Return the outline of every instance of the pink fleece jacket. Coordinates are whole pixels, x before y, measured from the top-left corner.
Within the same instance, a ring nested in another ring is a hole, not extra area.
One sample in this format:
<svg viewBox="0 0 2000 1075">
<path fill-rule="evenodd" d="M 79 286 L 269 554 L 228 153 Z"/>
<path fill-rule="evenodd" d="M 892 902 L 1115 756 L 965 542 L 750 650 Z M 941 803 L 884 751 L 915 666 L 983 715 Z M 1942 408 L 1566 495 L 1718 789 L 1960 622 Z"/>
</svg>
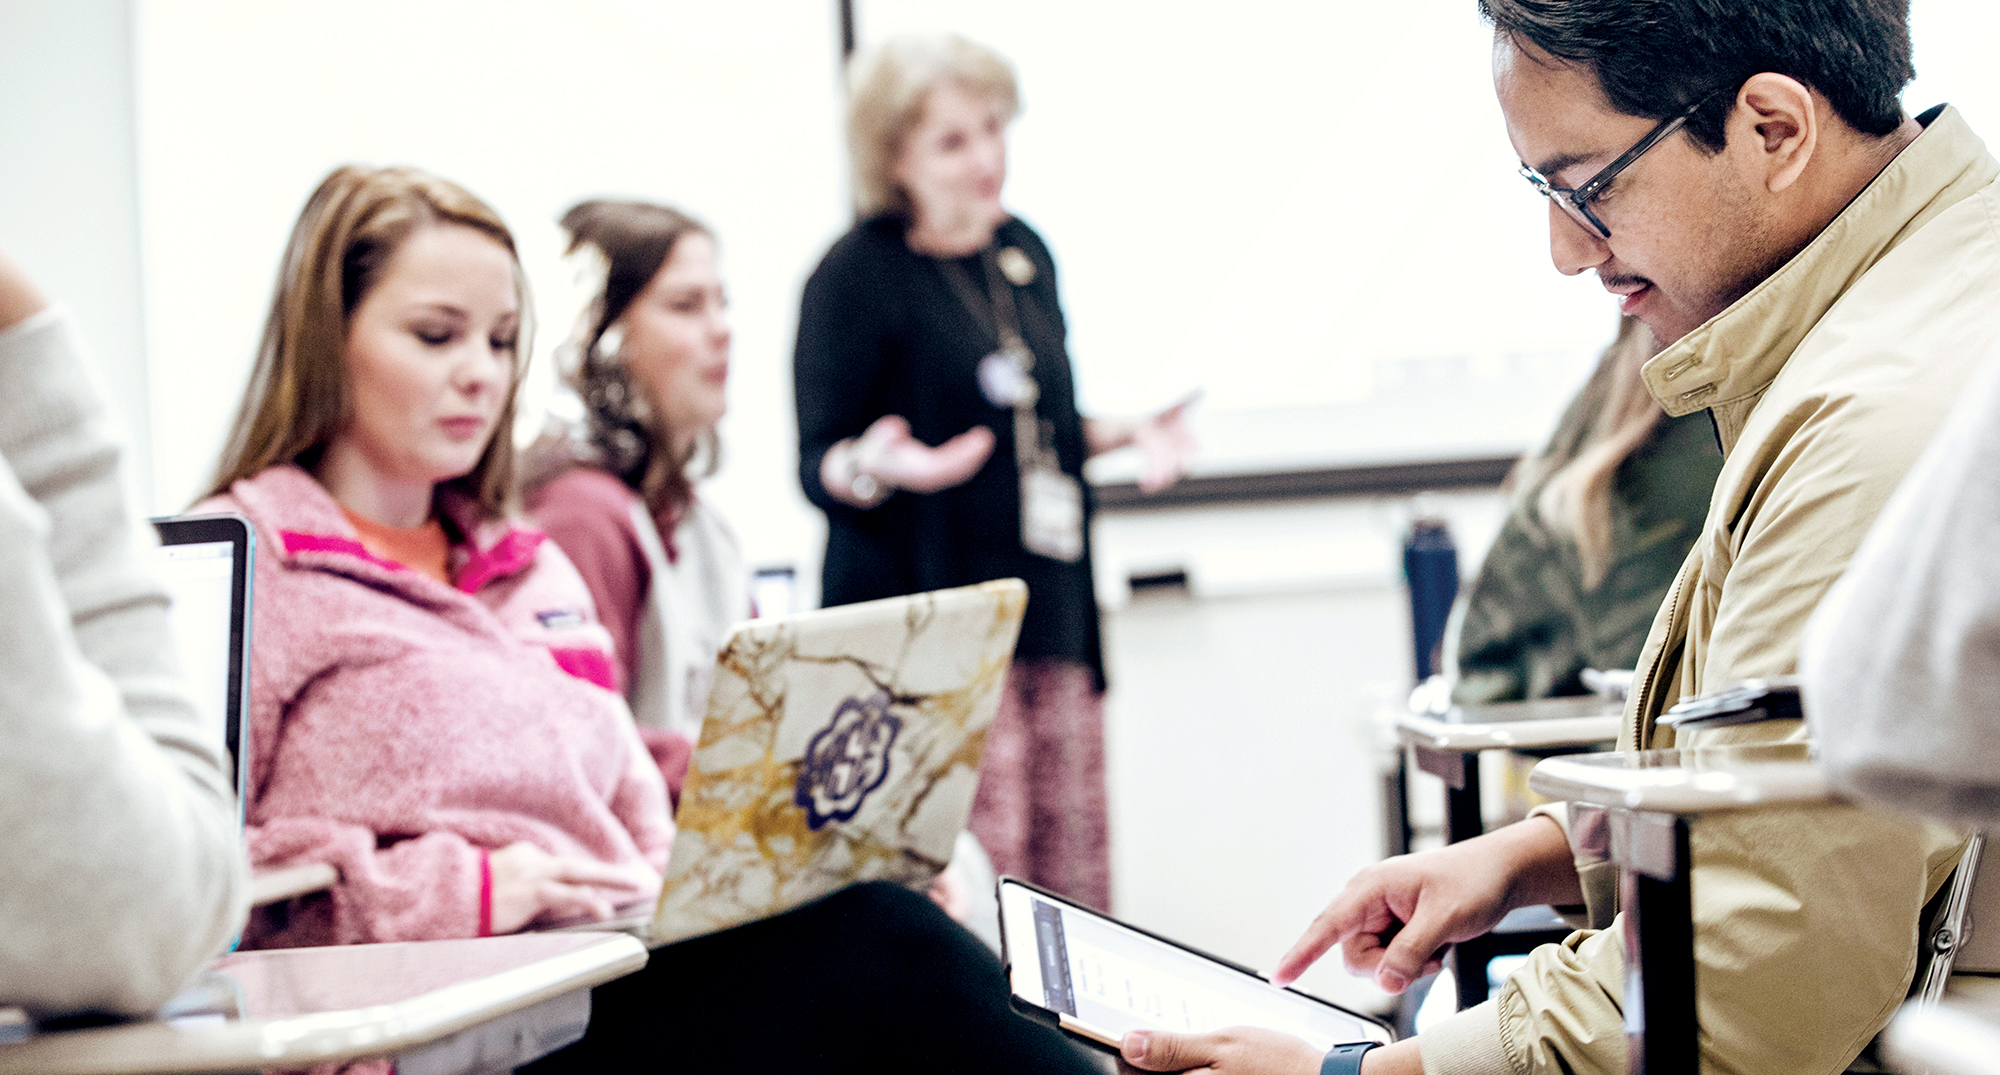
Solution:
<svg viewBox="0 0 2000 1075">
<path fill-rule="evenodd" d="M 441 496 L 440 510 L 471 540 L 452 549 L 454 587 L 369 555 L 329 494 L 304 470 L 280 465 L 236 485 L 198 509 L 239 511 L 257 531 L 250 707 L 251 780 L 247 806 L 250 859 L 259 868 L 330 862 L 343 878 L 327 897 L 307 898 L 253 920 L 244 944 L 259 947 L 473 937 L 483 932 L 490 886 L 485 853 L 524 840 L 556 855 L 588 857 L 630 870 L 635 894 L 656 886 L 672 839 L 663 781 L 639 740 L 613 681 L 609 642 L 578 574 L 552 542 L 504 522 L 480 522 L 468 503 Z"/>
</svg>

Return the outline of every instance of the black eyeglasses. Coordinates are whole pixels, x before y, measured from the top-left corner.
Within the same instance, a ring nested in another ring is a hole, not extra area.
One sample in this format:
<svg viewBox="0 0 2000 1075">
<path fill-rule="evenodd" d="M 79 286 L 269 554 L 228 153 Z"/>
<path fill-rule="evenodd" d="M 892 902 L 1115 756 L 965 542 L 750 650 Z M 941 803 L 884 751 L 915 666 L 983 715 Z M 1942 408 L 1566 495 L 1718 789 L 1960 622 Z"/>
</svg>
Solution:
<svg viewBox="0 0 2000 1075">
<path fill-rule="evenodd" d="M 1589 205 L 1617 176 L 1652 148 L 1682 128 L 1695 112 L 1728 87 L 1724 86 L 1704 94 L 1679 114 L 1664 121 L 1604 169 L 1576 188 L 1555 187 L 1544 177 L 1524 163 L 1519 166 L 1520 173 L 1542 194 L 1600 240 L 1609 240 L 1611 231 L 1591 210 Z"/>
</svg>

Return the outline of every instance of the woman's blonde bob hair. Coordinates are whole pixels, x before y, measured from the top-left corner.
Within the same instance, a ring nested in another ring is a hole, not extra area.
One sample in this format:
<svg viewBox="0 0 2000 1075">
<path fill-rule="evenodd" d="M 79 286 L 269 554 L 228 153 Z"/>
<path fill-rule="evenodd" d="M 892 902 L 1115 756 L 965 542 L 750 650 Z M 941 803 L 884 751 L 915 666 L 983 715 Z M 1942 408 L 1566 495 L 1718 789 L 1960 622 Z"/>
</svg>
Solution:
<svg viewBox="0 0 2000 1075">
<path fill-rule="evenodd" d="M 996 104 L 1004 120 L 1012 120 L 1019 112 L 1018 88 L 1012 66 L 990 48 L 953 34 L 900 36 L 888 40 L 850 63 L 847 131 L 857 212 L 863 219 L 887 212 L 910 213 L 909 197 L 892 176 L 909 133 L 921 122 L 930 92 L 942 84 L 953 83 Z"/>
<path fill-rule="evenodd" d="M 505 514 L 514 503 L 514 452 L 512 432 L 522 356 L 528 353 L 528 297 L 512 235 L 496 213 L 482 201 L 454 183 L 414 168 L 346 165 L 324 178 L 300 215 L 285 252 L 255 365 L 208 495 L 224 492 L 234 483 L 278 464 L 295 463 L 311 471 L 347 419 L 348 389 L 344 356 L 349 318 L 404 241 L 425 227 L 467 226 L 497 242 L 513 257 L 522 323 L 515 349 L 515 367 L 491 442 L 471 472 L 444 484 L 463 490 L 489 518 Z"/>
</svg>

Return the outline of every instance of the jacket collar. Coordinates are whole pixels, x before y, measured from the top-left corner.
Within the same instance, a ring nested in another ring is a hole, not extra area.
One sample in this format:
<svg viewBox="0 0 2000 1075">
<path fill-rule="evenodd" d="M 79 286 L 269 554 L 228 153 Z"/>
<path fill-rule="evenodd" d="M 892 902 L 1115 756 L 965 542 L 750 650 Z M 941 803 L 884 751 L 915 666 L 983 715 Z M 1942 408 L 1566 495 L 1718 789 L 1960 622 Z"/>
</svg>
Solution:
<svg viewBox="0 0 2000 1075">
<path fill-rule="evenodd" d="M 1668 414 L 1678 417 L 1706 407 L 1716 409 L 1718 434 L 1726 450 L 1732 447 L 1748 408 L 1730 408 L 1727 404 L 1754 401 L 1775 379 L 1797 347 L 1843 294 L 1887 253 L 1943 211 L 1995 180 L 2000 167 L 1954 109 L 1946 107 L 1836 218 L 1797 255 L 1728 308 L 1646 363 L 1641 371 L 1648 388 Z"/>
<path fill-rule="evenodd" d="M 253 518 L 279 535 L 286 561 L 300 567 L 327 568 L 370 579 L 436 585 L 432 579 L 369 553 L 331 495 L 308 473 L 295 465 L 280 465 L 237 483 L 230 491 Z M 496 580 L 520 573 L 533 563 L 545 535 L 503 519 L 482 519 L 476 503 L 458 491 L 446 489 L 439 492 L 438 509 L 451 531 L 466 538 L 453 544 L 450 565 L 457 590 L 472 595 Z"/>
</svg>

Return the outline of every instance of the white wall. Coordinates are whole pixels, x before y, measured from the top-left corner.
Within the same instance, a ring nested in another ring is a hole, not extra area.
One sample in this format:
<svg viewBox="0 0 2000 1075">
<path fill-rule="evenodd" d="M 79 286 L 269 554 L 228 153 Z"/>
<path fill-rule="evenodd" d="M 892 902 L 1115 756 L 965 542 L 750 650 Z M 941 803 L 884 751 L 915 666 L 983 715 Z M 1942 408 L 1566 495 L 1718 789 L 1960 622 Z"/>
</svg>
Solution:
<svg viewBox="0 0 2000 1075">
<path fill-rule="evenodd" d="M 0 177 L 0 243 L 54 299 L 72 309 L 114 414 L 126 433 L 138 465 L 127 469 L 128 483 L 140 505 L 151 504 L 146 452 L 151 439 L 139 255 L 138 188 L 134 142 L 131 17 L 129 0 L 76 0 L 59 4 L 38 0 L 0 0 Z"/>
<path fill-rule="evenodd" d="M 1413 430 L 1398 454 L 1451 454 L 1524 447 L 1540 435 L 1612 325 L 1613 307 L 1592 279 L 1563 279 L 1547 265 L 1544 210 L 1514 173 L 1487 77 L 1488 36 L 1468 0 L 1366 6 L 1246 0 L 1228 6 L 951 0 L 856 0 L 863 44 L 896 31 L 953 27 L 994 44 L 1018 64 L 1027 108 L 1015 132 L 1009 202 L 1044 231 L 1060 258 L 1083 404 L 1100 412 L 1149 408 L 1198 385 L 1208 390 L 1208 470 L 1320 465 L 1374 458 L 1338 417 L 1357 402 Z M 753 561 L 816 567 L 821 524 L 796 491 L 788 364 L 799 283 L 847 220 L 834 0 L 728 5 L 601 0 L 554 5 L 524 0 L 361 0 L 334 8 L 237 0 L 126 0 L 137 5 L 138 153 L 150 383 L 154 503 L 172 510 L 201 490 L 242 386 L 284 238 L 311 185 L 340 161 L 414 162 L 461 181 L 493 203 L 518 231 L 541 322 L 526 420 L 546 394 L 550 357 L 582 300 L 558 254 L 557 212 L 582 195 L 617 192 L 671 201 L 708 219 L 721 235 L 738 325 L 725 471 L 708 492 L 742 529 Z M 2000 95 L 1982 67 L 1997 15 L 1976 0 L 1918 0 L 1919 106 L 1944 95 L 2000 123 Z M 34 174 L 55 201 L 94 209 L 45 228 L 123 227 L 126 257 L 94 256 L 112 314 L 88 310 L 93 331 L 128 335 L 102 349 L 137 355 L 136 284 L 113 294 L 132 243 L 112 165 Z M 5 72 L 31 86 L 10 108 L 63 81 L 68 109 L 118 97 L 119 73 L 45 61 Z M 126 9 L 112 0 L 58 8 L 8 0 L 9 21 L 72 28 Z M 110 152 L 116 126 L 54 123 Z M 147 372 L 119 379 L 129 400 L 145 399 Z M 1438 373 L 1455 392 L 1407 389 Z M 1290 428 L 1284 444 L 1238 433 Z"/>
<path fill-rule="evenodd" d="M 1903 92 L 1904 108 L 1913 116 L 1938 103 L 1948 101 L 1964 113 L 1968 123 L 1988 140 L 1989 150 L 2000 145 L 2000 78 L 1993 77 L 1994 43 L 2000 40 L 2000 6 L 1984 0 L 1913 0 L 1911 18 L 1917 79 Z"/>
</svg>

